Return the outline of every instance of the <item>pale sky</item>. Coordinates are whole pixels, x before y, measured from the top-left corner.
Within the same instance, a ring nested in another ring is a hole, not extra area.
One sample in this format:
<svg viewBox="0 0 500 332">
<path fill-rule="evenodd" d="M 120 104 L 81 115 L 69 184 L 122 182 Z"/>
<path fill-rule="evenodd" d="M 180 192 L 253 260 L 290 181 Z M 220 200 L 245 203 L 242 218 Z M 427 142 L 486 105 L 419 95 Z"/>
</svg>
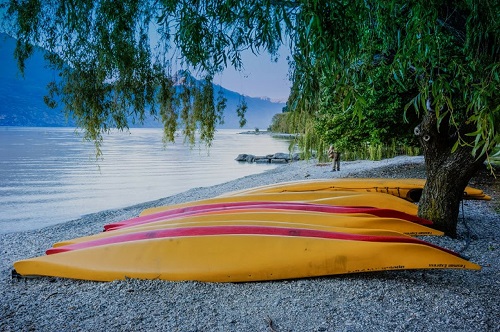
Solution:
<svg viewBox="0 0 500 332">
<path fill-rule="evenodd" d="M 256 56 L 250 52 L 245 53 L 242 58 L 244 66 L 243 72 L 238 72 L 231 68 L 225 70 L 223 74 L 214 78 L 214 83 L 222 86 L 227 89 L 252 97 L 268 97 L 273 100 L 286 101 L 290 91 L 290 82 L 288 79 L 288 70 L 287 53 L 284 49 L 280 54 L 277 62 L 273 62 L 270 55 L 266 53 Z"/>
<path fill-rule="evenodd" d="M 252 97 L 268 97 L 272 100 L 285 102 L 289 95 L 291 83 L 288 79 L 288 66 L 287 57 L 290 53 L 286 47 L 281 47 L 279 54 L 280 55 L 277 62 L 272 61 L 271 56 L 265 52 L 258 57 L 249 51 L 243 53 L 242 57 L 244 68 L 243 72 L 238 72 L 231 68 L 225 70 L 223 74 L 215 77 L 213 82 L 227 89 Z M 150 33 L 153 42 L 157 39 L 154 34 L 155 29 L 151 29 Z M 4 14 L 0 10 L 0 17 Z"/>
<path fill-rule="evenodd" d="M 289 95 L 291 83 L 288 79 L 288 64 L 287 57 L 290 53 L 286 47 L 282 47 L 279 53 L 279 57 L 277 62 L 272 61 L 271 56 L 265 52 L 258 57 L 249 51 L 243 53 L 242 57 L 244 68 L 243 72 L 238 72 L 231 68 L 226 69 L 223 74 L 214 77 L 214 83 L 222 86 L 227 89 L 252 97 L 267 97 L 274 101 L 278 101 L 285 102 Z M 151 34 L 152 40 L 155 41 L 154 32 L 153 28 Z M 4 14 L 0 11 L 0 15 Z"/>
</svg>

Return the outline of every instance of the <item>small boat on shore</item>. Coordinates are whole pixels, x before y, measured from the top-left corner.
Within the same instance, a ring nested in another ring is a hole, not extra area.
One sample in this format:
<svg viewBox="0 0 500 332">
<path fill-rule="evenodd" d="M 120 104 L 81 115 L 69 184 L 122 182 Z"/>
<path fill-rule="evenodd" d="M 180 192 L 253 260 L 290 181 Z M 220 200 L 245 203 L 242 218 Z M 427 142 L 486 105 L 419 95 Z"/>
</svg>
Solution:
<svg viewBox="0 0 500 332">
<path fill-rule="evenodd" d="M 468 261 L 451 251 L 408 236 L 381 236 L 322 231 L 323 230 L 267 226 L 232 225 L 165 229 L 141 233 L 116 241 L 14 262 L 15 271 L 22 276 L 48 276 L 99 281 L 121 280 L 126 278 L 176 280 L 192 280 L 212 282 L 241 282 L 274 280 L 377 271 L 411 269 L 462 269 L 479 270 L 480 266 Z"/>
<path fill-rule="evenodd" d="M 211 220 L 183 221 L 179 223 L 164 223 L 153 226 L 145 227 L 135 227 L 109 232 L 105 232 L 85 237 L 79 238 L 54 244 L 53 247 L 46 251 L 47 255 L 63 252 L 88 248 L 90 247 L 132 241 L 143 240 L 153 238 L 157 235 L 170 230 L 183 229 L 194 229 L 202 227 L 215 227 L 219 226 L 232 227 L 285 227 L 290 229 L 307 230 L 315 230 L 339 233 L 369 235 L 379 236 L 408 237 L 409 235 L 404 234 L 394 231 L 383 229 L 355 228 L 330 226 L 318 224 L 264 220 L 256 220 L 232 219 L 230 220 Z"/>
<path fill-rule="evenodd" d="M 254 188 L 213 198 L 147 209 L 137 217 L 105 225 L 102 233 L 59 242 L 47 251 L 47 255 L 13 263 L 16 272 L 23 276 L 49 276 L 100 281 L 109 281 L 130 278 L 172 280 L 192 280 L 212 282 L 240 282 L 274 280 L 377 271 L 411 269 L 457 269 L 480 270 L 480 266 L 468 261 L 454 252 L 412 237 L 414 235 L 444 235 L 430 227 L 433 222 L 418 217 L 413 194 L 424 182 L 413 179 L 376 182 L 375 179 L 357 179 L 340 183 L 335 179 L 292 182 Z M 481 191 L 469 188 L 467 195 L 476 199 L 488 199 Z"/>
<path fill-rule="evenodd" d="M 220 196 L 221 197 L 236 196 L 253 194 L 276 193 L 322 192 L 349 191 L 360 192 L 375 192 L 384 193 L 399 197 L 411 202 L 418 202 L 420 198 L 426 179 L 407 178 L 394 179 L 396 178 L 334 178 L 330 179 L 306 180 L 286 182 L 256 187 L 228 193 Z M 485 194 L 482 190 L 468 186 L 465 189 L 463 198 L 467 200 L 491 200 L 491 196 Z"/>
<path fill-rule="evenodd" d="M 301 192 L 279 193 L 262 193 L 238 195 L 212 198 L 171 205 L 152 208 L 144 210 L 139 216 L 143 216 L 173 209 L 199 205 L 218 203 L 261 201 L 316 203 L 337 206 L 362 207 L 371 207 L 396 210 L 402 212 L 413 215 L 417 215 L 417 205 L 389 194 L 370 192 L 338 191 L 333 192 L 323 191 L 321 192 Z"/>
<path fill-rule="evenodd" d="M 260 208 L 256 209 L 238 209 L 214 212 L 208 212 L 156 221 L 146 223 L 125 225 L 109 231 L 55 243 L 52 247 L 58 247 L 138 232 L 155 231 L 159 229 L 188 227 L 195 226 L 234 225 L 248 225 L 277 226 L 315 229 L 340 232 L 379 235 L 383 232 L 392 232 L 399 235 L 420 236 L 442 236 L 443 232 L 434 229 L 420 224 L 396 218 L 382 218 L 368 215 L 350 214 L 336 214 L 317 212 L 291 211 L 276 209 Z"/>
<path fill-rule="evenodd" d="M 184 218 L 201 214 L 217 214 L 234 212 L 243 209 L 254 211 L 274 209 L 284 215 L 278 218 L 288 218 L 286 215 L 291 212 L 301 212 L 305 213 L 312 212 L 322 213 L 328 216 L 335 216 L 339 215 L 363 217 L 372 217 L 398 219 L 429 226 L 433 223 L 425 219 L 398 211 L 389 209 L 380 209 L 368 207 L 354 207 L 334 206 L 323 204 L 318 204 L 294 202 L 268 202 L 251 201 L 247 202 L 237 202 L 206 204 L 202 204 L 162 211 L 152 214 L 142 216 L 104 225 L 104 229 L 107 231 L 165 221 L 175 218 Z M 407 229 L 409 232 L 414 230 Z M 307 214 L 304 218 L 308 218 Z"/>
</svg>

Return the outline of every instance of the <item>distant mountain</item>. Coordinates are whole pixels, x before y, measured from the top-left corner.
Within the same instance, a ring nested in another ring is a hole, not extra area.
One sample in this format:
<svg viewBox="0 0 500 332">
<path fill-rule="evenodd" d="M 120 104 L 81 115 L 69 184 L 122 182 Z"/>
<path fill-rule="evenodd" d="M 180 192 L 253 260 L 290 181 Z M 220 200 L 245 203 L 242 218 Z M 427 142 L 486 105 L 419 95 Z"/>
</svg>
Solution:
<svg viewBox="0 0 500 332">
<path fill-rule="evenodd" d="M 66 121 L 64 114 L 58 109 L 51 109 L 46 106 L 42 98 L 46 93 L 46 85 L 55 77 L 56 73 L 46 68 L 45 67 L 43 55 L 41 51 L 36 51 L 32 57 L 26 62 L 26 74 L 24 78 L 19 73 L 16 62 L 13 57 L 15 45 L 15 40 L 4 34 L 0 34 L 0 125 L 7 126 L 71 126 L 75 123 Z"/>
<path fill-rule="evenodd" d="M 57 73 L 47 68 L 45 62 L 42 51 L 37 49 L 31 58 L 26 62 L 25 78 L 21 77 L 13 56 L 16 40 L 5 34 L 0 34 L 0 126 L 62 127 L 67 126 L 75 126 L 75 121 L 71 119 L 66 119 L 62 107 L 51 109 L 45 105 L 43 98 L 46 93 L 46 85 L 56 77 Z M 245 96 L 248 107 L 246 115 L 247 123 L 243 128 L 248 129 L 258 128 L 264 131 L 271 123 L 272 117 L 277 113 L 281 112 L 286 103 L 273 102 L 267 98 L 257 98 Z M 217 128 L 239 128 L 239 119 L 236 113 L 237 106 L 243 95 L 216 85 L 213 92 L 217 93 L 221 88 L 227 100 L 227 106 L 224 116 L 224 124 Z M 145 119 L 143 127 L 162 127 L 161 122 L 151 116 Z"/>
<path fill-rule="evenodd" d="M 258 128 L 265 131 L 271 124 L 273 116 L 277 113 L 281 113 L 284 106 L 286 106 L 286 103 L 271 102 L 270 99 L 245 96 L 244 97 L 248 107 L 245 117 L 247 122 L 244 128 L 251 129 Z M 224 116 L 224 124 L 219 128 L 231 128 L 229 129 L 239 128 L 239 119 L 236 113 L 236 110 L 242 96 L 241 94 L 226 89 L 217 85 L 214 85 L 214 91 L 215 95 L 221 88 L 227 100 L 227 107 Z"/>
</svg>

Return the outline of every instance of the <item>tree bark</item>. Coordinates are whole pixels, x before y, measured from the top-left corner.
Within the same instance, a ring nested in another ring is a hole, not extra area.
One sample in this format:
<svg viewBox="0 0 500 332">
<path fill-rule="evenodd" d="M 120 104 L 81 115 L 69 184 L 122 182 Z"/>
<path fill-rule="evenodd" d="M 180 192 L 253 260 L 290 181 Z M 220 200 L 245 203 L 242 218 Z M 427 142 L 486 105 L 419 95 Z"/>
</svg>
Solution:
<svg viewBox="0 0 500 332">
<path fill-rule="evenodd" d="M 441 230 L 450 237 L 457 238 L 457 226 L 460 204 L 469 181 L 484 162 L 485 157 L 476 158 L 472 153 L 472 148 L 468 146 L 459 146 L 457 150 L 452 153 L 452 148 L 458 138 L 456 129 L 448 124 L 448 119 L 444 119 L 439 127 L 436 115 L 431 109 L 424 117 L 421 124 L 415 128 L 415 133 L 419 138 L 423 148 L 427 175 L 427 180 L 420 199 L 418 212 L 419 216 L 434 221 L 434 228 Z"/>
</svg>

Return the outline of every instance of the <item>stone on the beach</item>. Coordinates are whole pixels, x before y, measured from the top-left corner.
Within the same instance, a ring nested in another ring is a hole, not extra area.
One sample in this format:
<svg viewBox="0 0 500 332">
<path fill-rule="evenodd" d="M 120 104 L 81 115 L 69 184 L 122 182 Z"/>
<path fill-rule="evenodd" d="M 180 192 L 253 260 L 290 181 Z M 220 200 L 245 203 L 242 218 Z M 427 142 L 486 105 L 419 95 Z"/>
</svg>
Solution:
<svg viewBox="0 0 500 332">
<path fill-rule="evenodd" d="M 300 160 L 300 156 L 297 152 L 293 154 L 287 153 L 278 152 L 273 154 L 269 154 L 265 156 L 256 156 L 249 154 L 239 154 L 235 159 L 236 161 L 243 162 L 254 163 L 252 162 L 259 163 L 264 163 L 283 164 L 291 162 Z"/>
<path fill-rule="evenodd" d="M 247 155 L 246 159 L 246 163 L 247 162 L 251 163 L 255 161 L 256 157 L 252 155 Z"/>
<path fill-rule="evenodd" d="M 241 162 L 246 162 L 251 163 L 255 161 L 256 157 L 254 155 L 248 154 L 239 154 L 235 159 L 236 161 Z"/>
<path fill-rule="evenodd" d="M 246 161 L 246 159 L 248 155 L 246 154 L 240 154 L 234 159 L 237 161 Z"/>
<path fill-rule="evenodd" d="M 280 159 L 289 160 L 291 159 L 290 154 L 284 153 L 283 153 L 277 152 L 279 153 L 275 153 L 272 157 L 272 159 Z"/>
</svg>

